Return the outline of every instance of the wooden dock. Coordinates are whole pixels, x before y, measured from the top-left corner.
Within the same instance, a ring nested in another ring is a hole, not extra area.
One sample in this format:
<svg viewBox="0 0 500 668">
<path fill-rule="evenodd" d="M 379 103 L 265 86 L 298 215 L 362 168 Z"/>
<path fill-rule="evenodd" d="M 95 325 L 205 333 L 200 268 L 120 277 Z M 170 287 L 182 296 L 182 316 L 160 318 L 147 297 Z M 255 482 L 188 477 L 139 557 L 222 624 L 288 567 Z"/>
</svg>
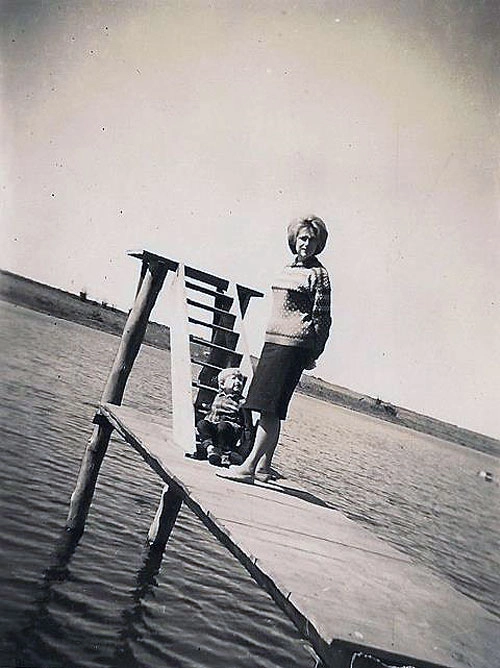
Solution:
<svg viewBox="0 0 500 668">
<path fill-rule="evenodd" d="M 217 373 L 235 363 L 253 373 L 243 321 L 251 298 L 264 296 L 255 290 L 146 251 L 130 254 L 142 261 L 136 295 L 94 419 L 95 427 L 84 453 L 62 537 L 55 551 L 54 578 L 68 572 L 66 567 L 82 535 L 101 466 L 114 429 L 135 448 L 167 485 L 149 535 L 152 554 L 159 564 L 182 502 L 186 504 L 234 555 L 296 625 L 326 666 L 333 668 L 382 668 L 389 666 L 468 668 L 492 668 L 500 655 L 500 626 L 497 619 L 472 601 L 299 486 L 291 483 L 246 485 L 219 478 L 209 463 L 185 458 L 184 452 L 195 449 L 195 423 L 217 391 Z M 121 406 L 126 384 L 144 336 L 150 314 L 169 272 L 176 274 L 169 287 L 171 311 L 172 419 L 164 420 Z M 199 334 L 199 327 L 212 332 L 209 339 Z M 252 438 L 251 424 L 245 431 L 245 438 Z"/>
<path fill-rule="evenodd" d="M 442 666 L 457 668 L 491 668 L 500 654 L 500 627 L 496 619 L 478 605 L 423 568 L 414 564 L 409 557 L 388 545 L 311 494 L 291 483 L 246 485 L 218 478 L 209 463 L 185 458 L 181 448 L 173 442 L 171 425 L 165 420 L 140 413 L 136 410 L 107 403 L 99 407 L 100 416 L 141 454 L 144 459 L 165 482 L 176 498 L 181 499 L 231 552 L 292 620 L 326 665 L 338 668 L 359 665 L 352 660 L 358 651 L 393 665 L 409 665 L 417 667 Z"/>
</svg>

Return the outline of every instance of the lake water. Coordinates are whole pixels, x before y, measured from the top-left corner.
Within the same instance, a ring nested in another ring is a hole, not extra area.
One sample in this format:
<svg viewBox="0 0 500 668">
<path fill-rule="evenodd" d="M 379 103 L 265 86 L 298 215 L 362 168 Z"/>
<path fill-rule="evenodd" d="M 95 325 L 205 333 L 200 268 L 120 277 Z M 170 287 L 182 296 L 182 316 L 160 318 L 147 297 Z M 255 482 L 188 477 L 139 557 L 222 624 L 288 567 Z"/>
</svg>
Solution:
<svg viewBox="0 0 500 668">
<path fill-rule="evenodd" d="M 116 337 L 0 302 L 0 348 L 2 371 L 0 422 L 2 433 L 0 579 L 0 666 L 89 667 L 95 666 L 212 668 L 235 667 L 304 668 L 316 665 L 310 650 L 292 625 L 238 563 L 188 510 L 182 509 L 158 571 L 152 578 L 146 562 L 145 540 L 163 485 L 133 450 L 114 437 L 104 461 L 83 538 L 70 563 L 67 577 L 54 581 L 43 579 L 65 518 L 97 402 L 119 342 Z M 279 467 L 302 484 L 436 573 L 499 617 L 499 486 L 476 475 L 482 469 L 500 477 L 499 459 L 299 395 L 295 396 L 276 459 Z M 169 353 L 143 347 L 131 377 L 124 403 L 156 414 L 170 414 Z"/>
</svg>

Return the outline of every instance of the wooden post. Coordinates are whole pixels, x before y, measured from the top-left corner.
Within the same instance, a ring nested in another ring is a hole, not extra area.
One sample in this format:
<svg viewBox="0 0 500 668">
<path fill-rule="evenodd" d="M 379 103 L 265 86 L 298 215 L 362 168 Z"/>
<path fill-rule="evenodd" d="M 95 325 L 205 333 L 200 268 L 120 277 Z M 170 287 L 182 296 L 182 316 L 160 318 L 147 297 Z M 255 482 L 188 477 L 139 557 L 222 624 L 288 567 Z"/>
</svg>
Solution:
<svg viewBox="0 0 500 668">
<path fill-rule="evenodd" d="M 86 449 L 81 464 L 79 474 L 75 488 L 71 497 L 69 514 L 67 518 L 65 530 L 73 534 L 73 541 L 77 542 L 83 533 L 85 522 L 88 514 L 101 464 L 105 454 L 113 428 L 105 418 L 96 415 L 97 423 Z"/>
<path fill-rule="evenodd" d="M 111 402 L 120 406 L 128 378 L 145 333 L 149 317 L 165 278 L 168 268 L 164 263 L 147 258 L 142 261 L 147 263 L 147 271 L 144 276 L 144 263 L 141 274 L 142 279 L 138 293 L 127 320 L 116 357 L 101 398 L 101 403 Z M 83 457 L 75 489 L 71 498 L 70 507 L 65 529 L 66 533 L 70 533 L 75 546 L 82 534 L 95 489 L 97 479 L 102 461 L 106 453 L 113 427 L 103 416 L 97 414 L 94 419 L 96 426 Z"/>
<path fill-rule="evenodd" d="M 170 535 L 182 503 L 182 498 L 170 487 L 166 486 L 163 491 L 161 499 L 154 519 L 151 525 L 148 535 L 148 541 L 153 548 L 163 551 Z"/>
<path fill-rule="evenodd" d="M 136 299 L 138 295 L 147 272 L 148 265 L 147 261 L 143 260 L 141 266 L 141 270 L 140 275 L 135 294 Z"/>
<path fill-rule="evenodd" d="M 149 317 L 165 278 L 168 268 L 162 263 L 155 261 L 148 261 L 148 271 L 142 281 L 135 301 L 126 323 L 115 360 L 109 376 L 100 403 L 108 402 L 120 405 L 122 400 L 127 380 L 145 334 Z"/>
<path fill-rule="evenodd" d="M 194 422 L 195 418 L 192 397 L 192 378 L 188 315 L 185 283 L 184 264 L 179 264 L 176 276 L 170 287 L 169 295 L 170 299 L 169 304 L 171 312 L 170 322 L 171 378 L 173 428 L 172 433 L 173 438 L 185 452 L 192 452 L 195 445 L 195 429 Z"/>
</svg>

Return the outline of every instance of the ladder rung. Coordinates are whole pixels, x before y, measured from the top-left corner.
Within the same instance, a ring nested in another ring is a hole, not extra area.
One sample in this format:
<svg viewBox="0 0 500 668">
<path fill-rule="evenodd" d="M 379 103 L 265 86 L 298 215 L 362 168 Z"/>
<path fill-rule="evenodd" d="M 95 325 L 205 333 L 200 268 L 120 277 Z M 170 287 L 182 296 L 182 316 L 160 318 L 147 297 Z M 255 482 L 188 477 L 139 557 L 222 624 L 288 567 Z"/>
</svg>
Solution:
<svg viewBox="0 0 500 668">
<path fill-rule="evenodd" d="M 221 331 L 232 334 L 238 337 L 240 336 L 235 330 L 211 323 L 210 323 L 196 319 L 197 318 L 188 317 L 188 322 L 206 327 L 214 330 Z"/>
<path fill-rule="evenodd" d="M 211 312 L 218 313 L 231 316 L 234 323 L 235 319 L 235 315 L 226 310 L 217 308 L 188 298 L 187 300 L 187 304 L 193 306 L 198 307 Z"/>
<path fill-rule="evenodd" d="M 213 285 L 222 289 L 227 290 L 229 286 L 229 281 L 220 277 L 214 275 L 185 265 L 185 275 L 196 280 Z"/>
<path fill-rule="evenodd" d="M 219 298 L 223 300 L 231 306 L 234 300 L 231 296 L 221 292 L 199 285 L 198 285 L 186 280 L 185 284 L 187 288 L 197 291 L 201 293 Z"/>
<path fill-rule="evenodd" d="M 195 389 L 196 388 L 216 393 L 218 392 L 218 389 L 213 387 L 202 384 L 196 381 L 192 381 L 192 385 Z"/>
<path fill-rule="evenodd" d="M 223 370 L 224 367 L 220 367 L 213 364 L 202 361 L 194 360 L 196 359 L 191 359 L 192 364 L 213 369 L 219 372 Z"/>
<path fill-rule="evenodd" d="M 238 353 L 231 349 L 211 342 L 205 339 L 194 336 L 195 335 L 190 335 L 189 338 L 191 342 L 211 348 L 227 352 L 240 359 L 242 358 L 242 354 Z"/>
</svg>

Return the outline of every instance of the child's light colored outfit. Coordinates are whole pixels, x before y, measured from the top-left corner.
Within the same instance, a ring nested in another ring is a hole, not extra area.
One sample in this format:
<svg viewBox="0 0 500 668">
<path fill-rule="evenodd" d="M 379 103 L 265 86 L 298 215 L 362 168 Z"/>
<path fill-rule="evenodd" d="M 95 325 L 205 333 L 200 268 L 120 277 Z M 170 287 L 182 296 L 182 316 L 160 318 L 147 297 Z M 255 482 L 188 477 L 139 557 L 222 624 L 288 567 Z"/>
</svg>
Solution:
<svg viewBox="0 0 500 668">
<path fill-rule="evenodd" d="M 236 393 L 228 394 L 221 389 L 215 396 L 211 406 L 210 412 L 206 415 L 205 419 L 215 424 L 219 423 L 223 421 L 231 423 L 236 426 L 243 427 L 243 416 L 241 408 L 245 400 L 242 394 Z"/>
<path fill-rule="evenodd" d="M 217 465 L 221 463 L 223 457 L 227 456 L 230 463 L 241 463 L 242 458 L 236 450 L 236 445 L 242 433 L 244 422 L 244 416 L 242 407 L 245 401 L 244 397 L 238 393 L 228 394 L 221 389 L 215 396 L 209 413 L 197 423 L 197 428 L 202 440 L 201 449 L 205 452 L 210 463 Z"/>
</svg>

